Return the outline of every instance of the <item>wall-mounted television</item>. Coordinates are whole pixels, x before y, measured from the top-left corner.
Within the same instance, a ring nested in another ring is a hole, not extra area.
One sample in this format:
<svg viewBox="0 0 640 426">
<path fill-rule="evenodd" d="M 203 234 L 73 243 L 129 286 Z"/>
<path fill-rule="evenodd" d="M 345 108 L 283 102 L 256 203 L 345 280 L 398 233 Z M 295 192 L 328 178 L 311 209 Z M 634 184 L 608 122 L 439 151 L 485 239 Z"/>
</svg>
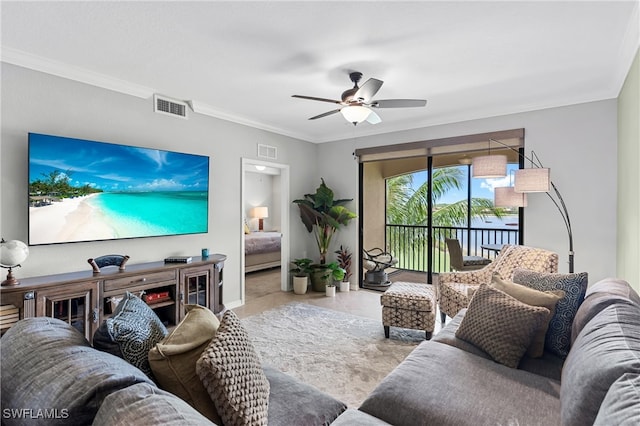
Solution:
<svg viewBox="0 0 640 426">
<path fill-rule="evenodd" d="M 208 231 L 209 156 L 198 155 L 34 133 L 29 133 L 28 140 L 29 209 L 28 220 L 28 245 L 39 245 L 203 233 Z"/>
</svg>

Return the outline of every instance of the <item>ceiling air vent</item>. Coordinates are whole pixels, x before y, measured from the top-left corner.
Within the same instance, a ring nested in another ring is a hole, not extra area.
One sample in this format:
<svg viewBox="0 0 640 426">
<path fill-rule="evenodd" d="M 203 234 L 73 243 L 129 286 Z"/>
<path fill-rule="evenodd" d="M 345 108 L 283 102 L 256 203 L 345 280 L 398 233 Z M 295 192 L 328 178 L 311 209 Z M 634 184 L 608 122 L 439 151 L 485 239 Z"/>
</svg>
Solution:
<svg viewBox="0 0 640 426">
<path fill-rule="evenodd" d="M 262 144 L 258 144 L 258 154 L 257 152 L 258 157 L 268 159 L 274 160 L 277 159 L 277 148 L 272 146 Z"/>
<path fill-rule="evenodd" d="M 161 114 L 164 114 L 182 118 L 187 120 L 187 103 L 181 101 L 158 95 L 154 95 L 154 111 Z"/>
</svg>

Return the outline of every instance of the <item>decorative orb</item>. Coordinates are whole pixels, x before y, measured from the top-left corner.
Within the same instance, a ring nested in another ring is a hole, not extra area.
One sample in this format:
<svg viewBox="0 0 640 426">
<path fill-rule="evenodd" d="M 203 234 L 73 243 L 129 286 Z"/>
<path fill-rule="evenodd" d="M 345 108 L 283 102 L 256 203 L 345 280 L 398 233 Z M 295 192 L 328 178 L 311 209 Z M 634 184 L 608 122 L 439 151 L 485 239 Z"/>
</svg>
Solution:
<svg viewBox="0 0 640 426">
<path fill-rule="evenodd" d="M 25 260 L 26 260 L 29 254 L 29 249 L 27 245 L 21 241 L 17 240 L 11 240 L 0 244 L 0 264 L 4 266 L 11 267 L 21 264 Z"/>
</svg>

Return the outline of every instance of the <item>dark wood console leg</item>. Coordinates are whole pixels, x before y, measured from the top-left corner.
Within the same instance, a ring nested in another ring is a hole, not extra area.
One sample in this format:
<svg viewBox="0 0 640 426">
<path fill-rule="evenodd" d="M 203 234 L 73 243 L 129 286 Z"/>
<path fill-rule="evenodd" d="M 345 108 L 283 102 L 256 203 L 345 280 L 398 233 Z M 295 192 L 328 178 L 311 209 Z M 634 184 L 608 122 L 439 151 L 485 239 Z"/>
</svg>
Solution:
<svg viewBox="0 0 640 426">
<path fill-rule="evenodd" d="M 388 326 L 384 326 L 384 328 L 385 338 L 389 338 L 390 332 L 390 327 Z"/>
<path fill-rule="evenodd" d="M 432 336 L 432 332 L 428 331 L 425 331 L 426 335 L 426 340 L 430 340 Z"/>
</svg>

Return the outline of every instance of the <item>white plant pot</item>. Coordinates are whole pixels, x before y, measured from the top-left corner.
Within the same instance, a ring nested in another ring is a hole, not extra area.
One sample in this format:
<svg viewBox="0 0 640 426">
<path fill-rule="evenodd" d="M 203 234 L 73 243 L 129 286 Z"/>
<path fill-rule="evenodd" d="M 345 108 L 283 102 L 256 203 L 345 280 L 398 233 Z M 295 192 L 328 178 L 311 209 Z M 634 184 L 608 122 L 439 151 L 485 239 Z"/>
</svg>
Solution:
<svg viewBox="0 0 640 426">
<path fill-rule="evenodd" d="M 325 288 L 326 296 L 329 297 L 335 297 L 336 293 L 336 286 L 334 285 L 327 285 Z"/>
<path fill-rule="evenodd" d="M 302 295 L 302 294 L 306 294 L 308 287 L 308 277 L 306 276 L 298 277 L 300 276 L 293 276 L 293 285 L 294 293 Z"/>
<path fill-rule="evenodd" d="M 340 293 L 341 292 L 349 292 L 350 288 L 350 283 L 347 281 L 341 281 L 339 284 Z"/>
</svg>

